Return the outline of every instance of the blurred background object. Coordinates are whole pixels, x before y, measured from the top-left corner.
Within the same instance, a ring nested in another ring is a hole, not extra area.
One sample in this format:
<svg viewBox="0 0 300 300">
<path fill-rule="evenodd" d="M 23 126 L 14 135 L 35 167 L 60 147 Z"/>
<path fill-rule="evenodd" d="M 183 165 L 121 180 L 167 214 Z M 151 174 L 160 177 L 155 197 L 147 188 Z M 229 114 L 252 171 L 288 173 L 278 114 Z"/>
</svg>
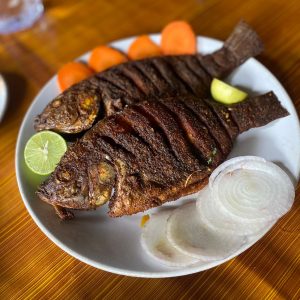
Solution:
<svg viewBox="0 0 300 300">
<path fill-rule="evenodd" d="M 7 106 L 7 87 L 5 82 L 1 74 L 0 75 L 0 122 L 1 122 L 4 116 L 5 111 Z"/>
<path fill-rule="evenodd" d="M 41 16 L 44 10 L 44 7 L 41 0 L 0 0 L 0 34 L 7 34 L 28 28 Z"/>
</svg>

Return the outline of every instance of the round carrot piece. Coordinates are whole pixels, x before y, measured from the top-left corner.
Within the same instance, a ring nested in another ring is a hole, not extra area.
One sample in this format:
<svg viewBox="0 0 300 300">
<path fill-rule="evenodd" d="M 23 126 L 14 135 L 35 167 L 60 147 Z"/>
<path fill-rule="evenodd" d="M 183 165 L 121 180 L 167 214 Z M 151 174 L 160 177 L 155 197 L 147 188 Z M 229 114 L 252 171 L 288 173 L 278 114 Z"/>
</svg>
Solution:
<svg viewBox="0 0 300 300">
<path fill-rule="evenodd" d="M 91 68 L 98 72 L 100 72 L 115 65 L 125 62 L 128 60 L 125 54 L 118 50 L 108 46 L 99 46 L 94 49 L 93 50 L 90 56 L 88 63 Z"/>
<path fill-rule="evenodd" d="M 195 54 L 197 50 L 196 40 L 196 36 L 191 26 L 187 22 L 183 21 L 173 21 L 164 27 L 162 31 L 161 38 L 161 47 L 164 54 L 168 55 L 191 54 Z"/>
<path fill-rule="evenodd" d="M 57 75 L 59 87 L 63 91 L 68 88 L 74 84 L 79 82 L 84 79 L 85 79 L 90 76 L 93 75 L 93 71 L 88 67 L 84 64 L 79 62 L 71 62 L 66 64 L 60 68 Z"/>
<path fill-rule="evenodd" d="M 162 52 L 159 46 L 151 40 L 149 36 L 145 35 L 141 35 L 134 40 L 130 46 L 128 50 L 128 55 L 130 59 L 135 60 L 141 59 L 149 57 L 158 56 L 162 54 Z"/>
</svg>

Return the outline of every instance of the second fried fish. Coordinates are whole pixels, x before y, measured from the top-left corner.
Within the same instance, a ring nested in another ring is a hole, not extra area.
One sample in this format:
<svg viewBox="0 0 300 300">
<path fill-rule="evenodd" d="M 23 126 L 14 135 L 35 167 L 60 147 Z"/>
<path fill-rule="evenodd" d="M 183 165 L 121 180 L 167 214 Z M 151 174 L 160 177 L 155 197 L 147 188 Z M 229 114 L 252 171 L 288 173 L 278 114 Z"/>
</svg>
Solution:
<svg viewBox="0 0 300 300">
<path fill-rule="evenodd" d="M 97 74 L 71 87 L 49 103 L 41 114 L 35 118 L 35 129 L 38 131 L 47 129 L 62 133 L 78 133 L 91 128 L 95 121 L 121 110 L 127 105 L 140 102 L 147 99 L 152 100 L 162 97 L 171 96 L 194 95 L 200 97 L 208 97 L 210 84 L 213 77 L 223 78 L 250 57 L 255 56 L 262 51 L 262 43 L 256 33 L 244 22 L 240 22 L 236 27 L 221 49 L 209 55 L 194 55 L 164 56 L 136 61 L 130 61 Z"/>
</svg>

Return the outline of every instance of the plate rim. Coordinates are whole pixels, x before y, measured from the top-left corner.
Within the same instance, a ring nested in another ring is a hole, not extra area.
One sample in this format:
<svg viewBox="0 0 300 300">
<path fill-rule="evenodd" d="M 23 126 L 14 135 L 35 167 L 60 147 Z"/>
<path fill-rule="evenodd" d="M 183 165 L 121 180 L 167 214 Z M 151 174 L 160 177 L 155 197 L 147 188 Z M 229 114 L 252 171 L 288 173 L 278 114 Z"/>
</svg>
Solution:
<svg viewBox="0 0 300 300">
<path fill-rule="evenodd" d="M 27 109 L 18 132 L 15 151 L 15 169 L 18 188 L 23 202 L 32 219 L 42 232 L 57 246 L 68 254 L 82 262 L 101 270 L 120 275 L 124 275 L 132 277 L 149 278 L 168 278 L 182 276 L 196 273 L 204 271 L 220 265 L 228 261 L 244 252 L 260 240 L 274 225 L 270 226 L 256 241 L 252 242 L 245 247 L 241 247 L 241 249 L 232 255 L 222 260 L 211 262 L 203 268 L 201 266 L 189 266 L 189 270 L 184 268 L 158 272 L 153 272 L 131 271 L 126 269 L 114 267 L 93 260 L 78 253 L 71 248 L 67 246 L 52 234 L 42 223 L 39 218 L 32 209 L 25 195 L 21 181 L 20 167 L 21 141 L 21 134 L 24 130 L 26 121 L 30 112 L 42 93 L 47 89 L 51 81 L 56 77 L 55 73 L 39 91 L 34 98 L 32 102 Z M 278 79 L 261 63 L 253 57 L 248 59 L 265 71 L 277 85 L 281 87 L 281 91 L 291 104 L 290 113 L 296 116 L 297 122 L 297 129 L 300 141 L 300 124 L 299 117 L 293 102 L 285 89 Z M 115 40 L 107 45 L 115 45 L 117 43 L 127 42 L 137 37 L 137 35 Z M 213 42 L 217 42 L 222 45 L 223 41 L 206 36 L 198 35 L 196 40 L 205 39 Z M 298 182 L 300 175 L 300 155 L 297 164 L 298 173 L 296 179 Z M 88 51 L 74 60 L 80 60 L 89 55 L 91 51 Z M 158 33 L 149 34 L 150 38 L 158 38 L 162 35 Z"/>
</svg>

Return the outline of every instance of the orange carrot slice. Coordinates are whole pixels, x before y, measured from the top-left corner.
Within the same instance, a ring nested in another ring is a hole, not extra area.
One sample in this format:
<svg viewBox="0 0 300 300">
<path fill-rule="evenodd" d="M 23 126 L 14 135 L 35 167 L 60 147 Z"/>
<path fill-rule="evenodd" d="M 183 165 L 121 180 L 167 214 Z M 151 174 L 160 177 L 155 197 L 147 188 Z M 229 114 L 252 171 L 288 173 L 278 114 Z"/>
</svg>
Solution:
<svg viewBox="0 0 300 300">
<path fill-rule="evenodd" d="M 190 54 L 195 54 L 197 50 L 196 41 L 196 36 L 191 26 L 187 22 L 183 21 L 173 21 L 164 27 L 162 31 L 161 38 L 161 46 L 163 53 L 167 55 Z"/>
<path fill-rule="evenodd" d="M 64 65 L 64 66 L 60 68 L 57 75 L 58 77 L 58 83 L 61 90 L 63 91 L 68 88 L 74 84 L 79 82 L 84 79 L 85 79 L 93 74 L 93 71 L 88 67 L 84 64 L 79 62 L 71 62 Z"/>
<path fill-rule="evenodd" d="M 108 46 L 99 46 L 94 49 L 93 50 L 90 56 L 89 61 L 88 63 L 91 68 L 98 72 L 100 72 L 115 65 L 125 62 L 128 60 L 125 54 L 124 54 L 120 51 Z"/>
<path fill-rule="evenodd" d="M 150 39 L 149 36 L 145 35 L 141 35 L 134 40 L 130 46 L 128 50 L 128 54 L 129 58 L 135 60 L 142 59 L 148 57 L 158 56 L 162 54 L 162 52 L 159 46 Z"/>
</svg>

